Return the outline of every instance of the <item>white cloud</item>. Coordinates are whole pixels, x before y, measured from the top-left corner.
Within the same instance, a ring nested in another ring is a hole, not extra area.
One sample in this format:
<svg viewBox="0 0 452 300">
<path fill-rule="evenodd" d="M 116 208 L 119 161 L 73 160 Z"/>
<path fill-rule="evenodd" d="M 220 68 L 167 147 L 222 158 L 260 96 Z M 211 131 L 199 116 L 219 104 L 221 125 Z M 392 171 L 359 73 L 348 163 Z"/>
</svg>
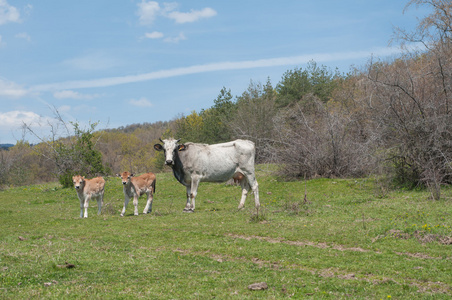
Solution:
<svg viewBox="0 0 452 300">
<path fill-rule="evenodd" d="M 180 24 L 194 22 L 199 20 L 200 19 L 205 18 L 209 18 L 217 15 L 217 12 L 211 8 L 205 8 L 201 10 L 193 10 L 193 9 L 189 12 L 183 12 L 173 11 L 167 14 L 168 18 L 173 19 L 175 22 Z"/>
<path fill-rule="evenodd" d="M 159 14 L 161 10 L 159 3 L 154 1 L 149 1 L 147 2 L 143 0 L 142 2 L 137 4 L 138 6 L 138 11 L 137 13 L 139 17 L 139 21 L 141 25 L 152 25 Z"/>
<path fill-rule="evenodd" d="M 164 3 L 162 8 L 157 1 L 148 1 L 142 0 L 142 2 L 137 4 L 138 8 L 137 14 L 139 17 L 139 23 L 142 25 L 152 25 L 156 21 L 157 17 L 162 16 L 173 20 L 179 24 L 194 22 L 200 19 L 205 18 L 209 18 L 217 15 L 217 12 L 213 9 L 208 7 L 198 10 L 191 9 L 190 12 L 184 12 L 176 11 L 178 4 L 176 3 Z"/>
<path fill-rule="evenodd" d="M 157 39 L 165 37 L 163 36 L 165 35 L 161 32 L 156 31 L 149 33 L 145 33 L 145 38 L 153 39 Z"/>
<path fill-rule="evenodd" d="M 400 54 L 402 50 L 396 47 L 391 48 L 380 48 L 368 51 L 337 52 L 329 53 L 318 53 L 296 56 L 282 57 L 244 61 L 222 62 L 163 70 L 135 75 L 111 77 L 89 80 L 83 80 L 55 83 L 37 85 L 30 88 L 31 91 L 49 91 L 69 89 L 76 89 L 115 86 L 116 85 L 140 82 L 158 79 L 169 78 L 179 76 L 219 71 L 236 70 L 281 66 L 294 66 L 307 63 L 313 60 L 318 63 L 334 62 L 370 58 L 372 54 L 377 57 Z"/>
<path fill-rule="evenodd" d="M 53 96 L 57 99 L 71 99 L 84 100 L 88 100 L 96 98 L 100 96 L 99 94 L 82 94 L 78 92 L 70 90 L 64 90 L 60 91 L 57 91 L 53 93 Z"/>
<path fill-rule="evenodd" d="M 7 127 L 20 128 L 24 123 L 29 124 L 33 124 L 41 122 L 43 118 L 41 117 L 37 114 L 33 112 L 27 111 L 12 111 L 4 113 L 0 113 L 0 124 L 2 124 L 2 126 Z"/>
<path fill-rule="evenodd" d="M 20 22 L 20 14 L 17 8 L 8 4 L 9 3 L 5 0 L 0 0 L 0 25 L 5 24 L 11 22 Z"/>
<path fill-rule="evenodd" d="M 28 91 L 19 85 L 9 81 L 4 80 L 0 78 L 0 97 L 2 96 L 10 98 L 19 98 L 25 96 L 28 92 Z"/>
<path fill-rule="evenodd" d="M 19 33 L 14 36 L 17 38 L 24 39 L 29 42 L 31 41 L 31 39 L 30 35 L 24 32 L 23 33 Z"/>
<path fill-rule="evenodd" d="M 174 37 L 169 37 L 164 39 L 165 42 L 172 43 L 177 43 L 182 40 L 186 40 L 187 39 L 183 33 L 181 32 L 178 36 Z"/>
<path fill-rule="evenodd" d="M 128 102 L 132 105 L 139 107 L 152 107 L 153 105 L 149 100 L 144 97 L 140 97 L 142 98 L 135 100 L 137 99 L 130 99 Z"/>
</svg>

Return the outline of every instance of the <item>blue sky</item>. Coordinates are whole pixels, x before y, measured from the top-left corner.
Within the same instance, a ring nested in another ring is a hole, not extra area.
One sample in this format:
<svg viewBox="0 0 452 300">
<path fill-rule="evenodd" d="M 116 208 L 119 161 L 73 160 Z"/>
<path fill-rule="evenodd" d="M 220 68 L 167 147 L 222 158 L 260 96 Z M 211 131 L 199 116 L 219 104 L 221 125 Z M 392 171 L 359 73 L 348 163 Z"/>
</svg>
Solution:
<svg viewBox="0 0 452 300">
<path fill-rule="evenodd" d="M 57 109 L 66 122 L 75 121 L 86 127 L 89 122 L 100 122 L 97 129 L 114 128 L 130 124 L 171 120 L 178 116 L 211 107 L 223 86 L 231 90 L 234 96 L 240 95 L 249 85 L 251 81 L 265 83 L 269 77 L 274 87 L 279 82 L 285 71 L 304 66 L 310 61 L 346 72 L 353 66 L 363 66 L 371 56 L 384 58 L 396 55 L 399 50 L 395 45 L 388 46 L 395 25 L 411 31 L 428 11 L 412 7 L 403 14 L 407 1 L 391 0 L 327 0 L 305 1 L 298 0 L 268 1 L 256 0 L 228 1 L 178 1 L 174 2 L 131 0 L 113 1 L 95 0 L 62 1 L 40 0 L 0 0 L 0 143 L 14 143 L 23 138 L 22 123 L 28 123 L 41 137 L 51 137 L 49 124 L 54 122 L 53 108 Z M 28 134 L 24 139 L 35 143 L 35 138 Z"/>
</svg>

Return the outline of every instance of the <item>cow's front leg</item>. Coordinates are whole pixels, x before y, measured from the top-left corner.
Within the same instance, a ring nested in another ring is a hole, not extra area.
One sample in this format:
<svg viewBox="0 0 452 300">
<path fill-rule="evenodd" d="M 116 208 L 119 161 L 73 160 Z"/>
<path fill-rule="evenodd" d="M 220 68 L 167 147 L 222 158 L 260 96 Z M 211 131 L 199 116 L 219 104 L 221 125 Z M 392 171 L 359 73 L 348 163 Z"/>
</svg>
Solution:
<svg viewBox="0 0 452 300">
<path fill-rule="evenodd" d="M 151 213 L 152 211 L 153 195 L 152 191 L 149 191 L 147 194 L 147 203 L 143 212 L 144 214 Z"/>
<path fill-rule="evenodd" d="M 138 210 L 138 197 L 139 197 L 137 193 L 136 195 L 134 195 L 133 203 L 134 207 L 134 215 L 137 216 L 139 215 Z"/>
<path fill-rule="evenodd" d="M 195 208 L 195 199 L 197 194 L 197 190 L 200 180 L 199 178 L 193 178 L 191 184 L 191 192 L 189 196 L 191 204 L 190 208 L 190 212 L 194 212 Z"/>
<path fill-rule="evenodd" d="M 191 192 L 191 186 L 186 186 L 186 192 L 187 200 L 185 208 L 184 207 L 183 212 L 194 212 L 191 209 L 191 196 L 190 198 Z"/>
<path fill-rule="evenodd" d="M 125 195 L 125 199 L 122 211 L 120 215 L 122 217 L 124 216 L 126 209 L 126 208 L 128 204 L 130 199 L 128 195 L 126 193 Z"/>
<path fill-rule="evenodd" d="M 92 196 L 88 195 L 85 197 L 84 206 L 84 218 L 88 218 L 88 213 L 89 201 L 91 197 Z"/>
</svg>

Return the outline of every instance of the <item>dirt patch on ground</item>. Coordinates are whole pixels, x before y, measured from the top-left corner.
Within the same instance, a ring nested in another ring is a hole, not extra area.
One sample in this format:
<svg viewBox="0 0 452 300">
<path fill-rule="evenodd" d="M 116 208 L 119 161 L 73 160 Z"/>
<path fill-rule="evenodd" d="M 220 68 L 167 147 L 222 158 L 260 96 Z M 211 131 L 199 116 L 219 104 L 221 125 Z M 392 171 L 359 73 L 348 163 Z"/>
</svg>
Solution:
<svg viewBox="0 0 452 300">
<path fill-rule="evenodd" d="M 411 239 L 411 238 L 415 239 L 421 243 L 424 244 L 428 243 L 437 242 L 443 245 L 452 245 L 452 237 L 435 234 L 427 234 L 421 231 L 416 231 L 412 233 L 407 233 L 400 230 L 396 230 L 392 229 L 382 235 L 375 237 L 372 241 L 374 242 L 378 240 L 389 236 L 394 238 L 401 239 Z"/>
<path fill-rule="evenodd" d="M 256 239 L 265 241 L 271 243 L 280 243 L 289 245 L 300 246 L 309 246 L 318 248 L 325 249 L 329 248 L 341 251 L 350 251 L 365 252 L 370 251 L 359 247 L 348 247 L 340 245 L 329 245 L 326 243 L 319 243 L 308 241 L 292 241 L 286 240 L 282 238 L 275 238 L 256 236 L 248 236 L 229 234 L 225 234 L 228 236 L 234 238 L 249 240 Z"/>
</svg>

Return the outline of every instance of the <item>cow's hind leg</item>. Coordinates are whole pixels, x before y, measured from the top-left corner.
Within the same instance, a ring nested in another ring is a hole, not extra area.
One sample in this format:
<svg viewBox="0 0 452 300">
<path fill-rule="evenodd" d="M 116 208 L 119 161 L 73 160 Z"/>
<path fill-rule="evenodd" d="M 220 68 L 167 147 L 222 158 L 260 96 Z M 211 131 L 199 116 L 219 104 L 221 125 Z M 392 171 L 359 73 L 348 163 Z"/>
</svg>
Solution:
<svg viewBox="0 0 452 300">
<path fill-rule="evenodd" d="M 144 214 L 151 213 L 152 211 L 153 198 L 153 194 L 152 191 L 149 191 L 147 194 L 147 203 L 145 207 L 143 212 Z"/>
<path fill-rule="evenodd" d="M 245 175 L 247 179 L 248 183 L 252 190 L 254 194 L 255 200 L 255 207 L 258 208 L 260 207 L 259 194 L 258 188 L 258 184 L 256 179 L 254 173 L 247 173 Z"/>
<path fill-rule="evenodd" d="M 250 186 L 247 181 L 246 178 L 243 178 L 240 182 L 241 187 L 242 191 L 242 194 L 241 199 L 239 204 L 238 209 L 242 209 L 244 207 L 246 198 L 249 190 L 250 190 Z"/>
</svg>

